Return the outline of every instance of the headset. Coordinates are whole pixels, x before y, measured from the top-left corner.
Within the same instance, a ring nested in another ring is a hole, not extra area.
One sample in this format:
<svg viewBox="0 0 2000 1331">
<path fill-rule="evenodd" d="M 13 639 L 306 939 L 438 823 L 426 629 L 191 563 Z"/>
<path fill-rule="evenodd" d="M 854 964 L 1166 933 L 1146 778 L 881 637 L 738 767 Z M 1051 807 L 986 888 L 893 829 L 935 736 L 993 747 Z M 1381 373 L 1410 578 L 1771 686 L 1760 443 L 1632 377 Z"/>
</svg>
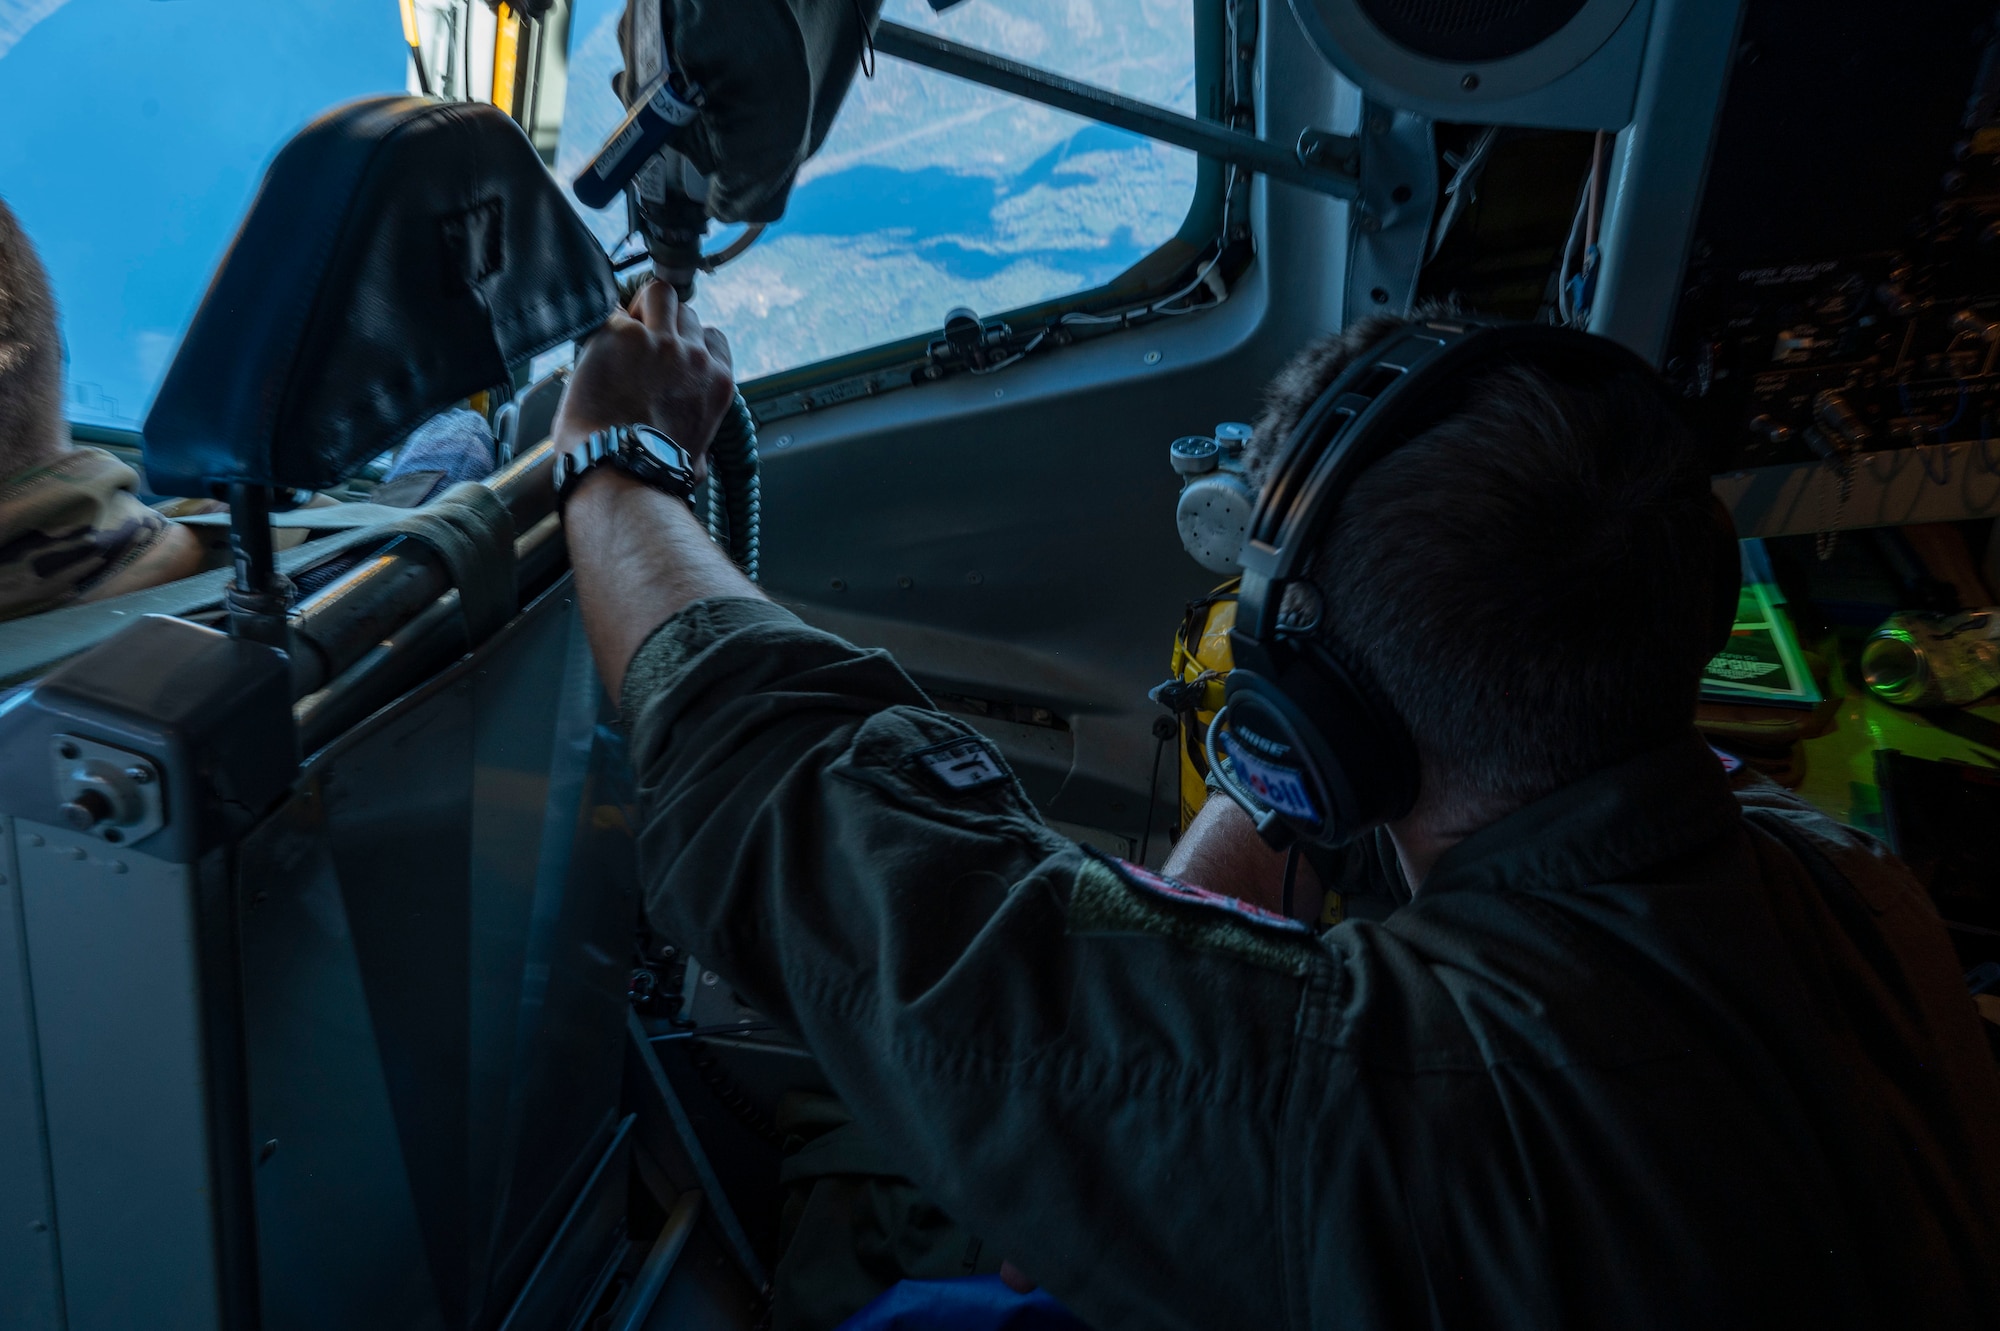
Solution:
<svg viewBox="0 0 2000 1331">
<path fill-rule="evenodd" d="M 1656 381 L 1655 370 L 1633 352 L 1605 338 L 1555 326 L 1435 319 L 1401 327 L 1352 361 L 1307 409 L 1273 463 L 1255 509 L 1241 555 L 1242 578 L 1224 707 L 1213 718 L 1206 737 L 1209 765 L 1224 792 L 1251 816 L 1265 842 L 1280 850 L 1300 841 L 1332 847 L 1408 812 L 1418 792 L 1417 748 L 1402 720 L 1358 662 L 1314 630 L 1324 616 L 1317 588 L 1303 578 L 1305 566 L 1358 477 L 1381 458 L 1451 415 L 1463 404 L 1468 379 L 1508 363 L 1530 363 L 1570 380 L 1599 381 L 1634 372 Z M 1725 646 L 1736 616 L 1741 576 L 1735 528 L 1725 507 L 1713 503 L 1718 563 L 1711 627 L 1712 655 Z M 1662 409 L 1678 409 L 1663 391 Z"/>
</svg>

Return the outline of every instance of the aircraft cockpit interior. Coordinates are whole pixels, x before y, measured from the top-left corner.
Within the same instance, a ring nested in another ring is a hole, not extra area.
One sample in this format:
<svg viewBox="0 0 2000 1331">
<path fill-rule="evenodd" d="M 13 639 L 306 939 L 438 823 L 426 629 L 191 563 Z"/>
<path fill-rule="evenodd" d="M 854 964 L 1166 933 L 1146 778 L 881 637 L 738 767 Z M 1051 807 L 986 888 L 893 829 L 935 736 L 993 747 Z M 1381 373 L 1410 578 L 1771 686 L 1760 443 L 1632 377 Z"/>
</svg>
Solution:
<svg viewBox="0 0 2000 1331">
<path fill-rule="evenodd" d="M 997 1092 L 955 1148 L 982 1158 L 983 1192 L 893 1115 L 899 1072 L 857 1061 L 861 1030 L 906 1050 L 936 1015 L 910 993 L 988 995 L 955 1014 L 969 1085 L 976 1041 L 1008 1019 L 1079 1032 L 1095 1002 L 1183 1052 L 1208 1047 L 1191 1016 L 1169 1036 L 1132 971 L 978 971 L 1054 889 L 993 878 L 991 922 L 941 922 L 969 951 L 883 961 L 909 920 L 828 895 L 783 913 L 824 840 L 894 905 L 906 890 L 889 818 L 987 836 L 1000 799 L 1077 884 L 1059 897 L 1078 947 L 1142 935 L 1184 959 L 1221 1005 L 1225 963 L 1298 986 L 1296 1038 L 1347 1049 L 1331 1014 L 1390 982 L 1406 952 L 1367 951 L 1369 984 L 1311 980 L 1313 939 L 1390 937 L 1427 896 L 1407 836 L 1384 853 L 1400 895 L 1341 889 L 1342 848 L 1402 831 L 1435 750 L 1294 705 L 1301 670 L 1348 678 L 1354 664 L 1293 649 L 1336 610 L 1312 601 L 1308 538 L 1359 467 L 1388 465 L 1307 437 L 1388 439 L 1400 379 L 1442 395 L 1440 366 L 1478 340 L 1655 385 L 1705 450 L 1701 502 L 1714 507 L 1721 621 L 1700 665 L 1695 728 L 1729 774 L 1818 817 L 1922 887 L 1895 907 L 1862 876 L 1842 928 L 1918 912 L 1945 997 L 1919 1004 L 1985 1063 L 2000 1059 L 2000 6 L 1992 0 L 0 0 L 0 1327 L 8 1331 L 869 1331 L 882 1328 L 1602 1325 L 1580 1304 L 1494 1320 L 1450 1292 L 1489 1278 L 1463 1214 L 1413 1200 L 1426 1175 L 1369 1183 L 1393 1195 L 1429 1265 L 1380 1289 L 1430 1289 L 1428 1304 L 1325 1296 L 1307 1270 L 1389 1268 L 1404 1223 L 1366 1220 L 1337 1262 L 1317 1247 L 1319 1194 L 1274 1183 L 1269 1227 L 1254 1235 L 1215 1196 L 1244 1186 L 1248 1155 L 1178 1143 L 1172 1196 L 1097 1181 L 1045 1198 L 1000 1165 L 1023 1087 L 1082 1085 L 1081 1062 Z M 589 471 L 605 465 L 671 496 L 769 647 L 728 667 L 660 611 L 607 661 L 630 582 L 591 581 L 638 546 L 585 545 Z M 710 434 L 568 438 L 615 339 L 688 337 L 711 368 Z M 754 818 L 700 782 L 781 762 L 777 719 L 863 705 L 831 683 L 893 661 L 916 751 L 867 768 L 879 716 L 825 769 L 800 766 Z M 1682 594 L 1672 577 L 1553 590 L 1505 649 L 1624 633 Z M 1289 1311 L 1145 1313 L 1142 1292 L 1271 1253 Z M 1246 812 L 1277 897 L 1193 874 L 1197 821 Z M 808 1009 L 737 954 L 767 944 L 908 1007 Z M 1937 1207 L 2000 1253 L 2000 1145 Z M 1018 1218 L 1094 1200 L 1106 1218 L 1088 1253 L 1035 1255 Z M 696 937 L 652 906 L 664 866 L 738 912 Z M 1472 527 L 1462 483 L 1406 465 L 1397 511 Z M 1338 333 L 1359 361 L 1283 415 L 1284 376 Z M 1133 1052 L 1109 1117 L 1224 1084 L 1153 1076 Z M 1478 672 L 1493 616 L 1429 619 L 1430 651 Z M 1850 1148 L 1802 1094 L 1783 1112 L 1831 1158 Z M 861 798 L 889 810 L 826 828 L 789 812 Z M 1495 1174 L 1532 1193 L 1536 1148 L 1495 1149 Z M 977 867 L 940 876 L 937 899 L 989 901 Z M 1336 1169 L 1333 1146 L 1301 1144 L 1272 1174 Z M 1636 1069 L 1684 1004 L 1618 1048 Z"/>
</svg>

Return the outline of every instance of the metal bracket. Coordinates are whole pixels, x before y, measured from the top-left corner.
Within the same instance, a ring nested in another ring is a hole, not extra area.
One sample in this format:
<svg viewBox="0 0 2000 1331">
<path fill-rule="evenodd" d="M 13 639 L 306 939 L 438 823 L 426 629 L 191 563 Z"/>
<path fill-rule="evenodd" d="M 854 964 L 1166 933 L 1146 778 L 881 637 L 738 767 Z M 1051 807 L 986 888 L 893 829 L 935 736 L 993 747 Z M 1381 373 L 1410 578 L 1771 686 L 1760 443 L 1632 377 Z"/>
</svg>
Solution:
<svg viewBox="0 0 2000 1331">
<path fill-rule="evenodd" d="M 134 843 L 159 830 L 165 824 L 164 785 L 157 765 L 142 755 L 71 735 L 57 734 L 51 740 L 57 801 L 64 820 L 74 831 L 91 833 L 111 845 Z"/>
<path fill-rule="evenodd" d="M 877 52 L 1208 156 L 1289 184 L 1342 199 L 1355 199 L 1362 191 L 1354 170 L 1359 151 L 1353 139 L 1312 131 L 1325 146 L 1319 158 L 1308 163 L 1297 150 L 1212 121 L 1195 119 L 884 19 L 873 32 Z"/>
<path fill-rule="evenodd" d="M 1376 313 L 1406 313 L 1414 296 L 1418 276 L 1426 259 L 1438 188 L 1432 123 L 1424 117 L 1367 100 L 1363 105 L 1360 144 L 1362 194 L 1350 212 L 1349 264 L 1345 308 L 1347 324 Z"/>
<path fill-rule="evenodd" d="M 1360 142 L 1356 138 L 1310 127 L 1301 132 L 1296 147 L 1296 155 L 1301 163 L 1315 170 L 1331 170 L 1360 180 Z"/>
</svg>

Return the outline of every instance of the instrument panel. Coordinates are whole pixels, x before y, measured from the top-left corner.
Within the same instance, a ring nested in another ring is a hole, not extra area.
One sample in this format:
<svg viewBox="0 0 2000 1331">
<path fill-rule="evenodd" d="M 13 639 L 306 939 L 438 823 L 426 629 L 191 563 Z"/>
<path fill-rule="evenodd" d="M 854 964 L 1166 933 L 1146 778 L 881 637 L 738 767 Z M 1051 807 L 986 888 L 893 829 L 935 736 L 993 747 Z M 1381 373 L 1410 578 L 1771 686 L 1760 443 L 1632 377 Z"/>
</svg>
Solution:
<svg viewBox="0 0 2000 1331">
<path fill-rule="evenodd" d="M 2000 27 L 1991 1 L 1945 0 L 1917 23 L 1889 7 L 1849 0 L 1781 0 L 1750 5 L 1717 137 L 1665 369 L 1709 416 L 1728 449 L 1717 470 L 1823 460 L 1849 464 L 1861 453 L 1947 442 L 1987 443 L 2000 431 Z"/>
</svg>

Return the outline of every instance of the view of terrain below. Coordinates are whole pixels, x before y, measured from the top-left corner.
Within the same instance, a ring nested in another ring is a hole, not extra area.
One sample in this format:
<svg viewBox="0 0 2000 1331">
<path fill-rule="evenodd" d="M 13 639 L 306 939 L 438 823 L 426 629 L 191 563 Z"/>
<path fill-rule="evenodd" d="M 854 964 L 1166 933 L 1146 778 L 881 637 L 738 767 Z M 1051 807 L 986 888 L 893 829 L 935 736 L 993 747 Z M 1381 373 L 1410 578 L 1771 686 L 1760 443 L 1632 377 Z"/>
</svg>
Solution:
<svg viewBox="0 0 2000 1331">
<path fill-rule="evenodd" d="M 857 78 L 820 153 L 804 165 L 784 218 L 745 255 L 698 284 L 695 310 L 729 335 L 739 378 L 750 378 L 938 328 L 948 308 L 965 304 L 985 315 L 1102 285 L 1176 233 L 1193 198 L 1196 162 L 1191 154 L 882 56 L 873 79 Z M 889 0 L 883 16 L 1190 114 L 1194 111 L 1193 21 L 1190 0 L 974 0 L 934 15 L 925 0 Z M 573 21 L 569 89 L 556 172 L 573 177 L 623 116 L 610 79 L 623 63 L 615 35 L 622 0 L 578 0 Z M 626 222 L 623 203 L 586 217 L 607 246 L 619 242 Z"/>
</svg>

